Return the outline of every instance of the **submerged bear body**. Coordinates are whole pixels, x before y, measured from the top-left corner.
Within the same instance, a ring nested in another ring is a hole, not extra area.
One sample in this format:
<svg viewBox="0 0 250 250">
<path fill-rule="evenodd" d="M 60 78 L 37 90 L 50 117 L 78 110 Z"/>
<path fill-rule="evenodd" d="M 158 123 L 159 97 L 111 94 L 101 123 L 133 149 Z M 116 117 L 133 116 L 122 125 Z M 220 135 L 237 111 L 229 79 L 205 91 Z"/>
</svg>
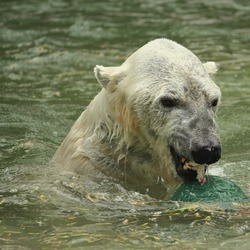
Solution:
<svg viewBox="0 0 250 250">
<path fill-rule="evenodd" d="M 165 196 L 172 193 L 183 181 L 197 178 L 200 183 L 204 183 L 207 166 L 219 160 L 221 151 L 218 127 L 215 118 L 215 113 L 220 101 L 220 90 L 211 77 L 217 70 L 215 63 L 209 62 L 202 64 L 198 58 L 189 50 L 173 41 L 166 39 L 157 39 L 141 47 L 120 66 L 116 67 L 95 66 L 95 76 L 103 87 L 100 93 L 96 96 L 74 124 L 69 133 L 55 154 L 52 160 L 57 167 L 64 170 L 86 175 L 95 175 L 99 173 L 113 177 L 141 191 L 152 190 L 159 185 L 163 188 Z"/>
</svg>

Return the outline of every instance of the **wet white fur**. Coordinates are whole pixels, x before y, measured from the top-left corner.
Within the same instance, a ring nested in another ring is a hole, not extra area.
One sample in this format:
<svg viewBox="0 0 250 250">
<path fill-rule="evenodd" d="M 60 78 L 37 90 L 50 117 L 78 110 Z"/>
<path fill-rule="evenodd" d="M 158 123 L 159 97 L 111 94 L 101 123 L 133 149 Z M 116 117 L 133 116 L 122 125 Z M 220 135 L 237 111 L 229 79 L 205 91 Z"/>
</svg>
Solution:
<svg viewBox="0 0 250 250">
<path fill-rule="evenodd" d="M 210 77 L 218 70 L 214 62 L 208 62 L 202 65 L 198 58 L 189 50 L 174 42 L 167 39 L 157 39 L 145 45 L 128 58 L 121 66 L 113 67 L 96 66 L 94 71 L 97 79 L 101 84 L 103 88 L 77 120 L 51 161 L 61 170 L 72 171 L 82 174 L 88 175 L 101 173 L 112 176 L 121 180 L 135 185 L 149 187 L 155 185 L 160 178 L 164 182 L 168 192 L 172 192 L 182 181 L 176 173 L 174 164 L 166 140 L 168 138 L 170 125 L 163 126 L 171 117 L 164 117 L 160 119 L 152 116 L 158 112 L 155 108 L 157 100 L 167 93 L 184 98 L 182 88 L 186 78 L 198 80 L 207 94 L 207 99 L 221 96 L 219 90 Z"/>
</svg>

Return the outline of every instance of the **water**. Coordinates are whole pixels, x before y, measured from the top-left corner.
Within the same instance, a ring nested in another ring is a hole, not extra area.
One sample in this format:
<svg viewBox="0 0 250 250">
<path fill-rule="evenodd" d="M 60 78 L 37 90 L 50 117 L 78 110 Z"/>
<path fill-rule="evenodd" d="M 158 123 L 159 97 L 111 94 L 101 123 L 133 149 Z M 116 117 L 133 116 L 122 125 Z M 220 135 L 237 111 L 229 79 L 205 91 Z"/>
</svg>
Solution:
<svg viewBox="0 0 250 250">
<path fill-rule="evenodd" d="M 167 202 L 154 202 L 149 198 L 124 189 L 116 183 L 106 180 L 94 183 L 82 176 L 56 173 L 46 164 L 50 159 L 76 119 L 100 88 L 93 76 L 93 67 L 97 64 L 108 66 L 121 64 L 125 58 L 148 41 L 160 37 L 167 37 L 177 41 L 192 50 L 202 61 L 213 60 L 219 63 L 220 69 L 216 78 L 223 94 L 222 104 L 218 116 L 223 146 L 223 157 L 209 172 L 229 178 L 237 183 L 247 195 L 250 195 L 249 173 L 250 167 L 250 90 L 249 86 L 250 74 L 250 6 L 247 0 L 202 1 L 164 0 L 128 1 L 54 0 L 37 1 L 33 0 L 19 1 L 1 0 L 0 5 L 0 195 L 0 244 L 3 249 L 160 249 L 249 249 L 250 242 L 249 207 L 239 204 L 243 208 L 232 211 L 226 211 L 202 204 L 187 204 Z M 99 190 L 114 190 L 106 195 L 100 195 Z"/>
</svg>

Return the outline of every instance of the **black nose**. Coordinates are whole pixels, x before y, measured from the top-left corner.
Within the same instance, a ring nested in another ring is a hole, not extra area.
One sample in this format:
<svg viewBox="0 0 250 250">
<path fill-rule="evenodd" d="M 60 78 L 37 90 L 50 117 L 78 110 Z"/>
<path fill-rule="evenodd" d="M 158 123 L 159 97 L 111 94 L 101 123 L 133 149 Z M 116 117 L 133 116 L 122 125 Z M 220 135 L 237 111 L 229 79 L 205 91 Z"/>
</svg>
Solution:
<svg viewBox="0 0 250 250">
<path fill-rule="evenodd" d="M 194 161 L 199 164 L 211 164 L 217 162 L 221 157 L 221 147 L 219 146 L 213 147 L 209 147 L 205 146 L 198 149 L 199 150 L 192 151 L 192 156 Z"/>
</svg>

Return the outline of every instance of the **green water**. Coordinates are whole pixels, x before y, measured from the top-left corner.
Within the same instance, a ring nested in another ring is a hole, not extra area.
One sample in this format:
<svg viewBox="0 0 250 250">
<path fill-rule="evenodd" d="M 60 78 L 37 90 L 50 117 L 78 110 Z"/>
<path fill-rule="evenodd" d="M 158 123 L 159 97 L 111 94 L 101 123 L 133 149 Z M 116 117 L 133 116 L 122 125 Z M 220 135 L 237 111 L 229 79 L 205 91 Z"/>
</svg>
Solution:
<svg viewBox="0 0 250 250">
<path fill-rule="evenodd" d="M 250 227 L 249 208 L 232 211 L 223 211 L 203 205 L 186 204 L 166 202 L 155 202 L 134 192 L 125 190 L 118 184 L 106 180 L 94 183 L 83 177 L 67 174 L 54 173 L 47 164 L 74 122 L 100 88 L 93 76 L 93 67 L 97 64 L 108 66 L 121 64 L 132 52 L 154 38 L 165 37 L 175 40 L 192 50 L 204 62 L 210 60 L 216 61 L 220 67 L 216 80 L 222 91 L 223 96 L 218 118 L 223 146 L 223 156 L 220 162 L 211 167 L 210 173 L 226 177 L 233 181 L 249 196 L 250 192 L 249 175 L 250 163 L 250 5 L 248 0 L 201 1 L 165 0 L 126 1 L 58 0 L 33 1 L 1 0 L 0 7 L 0 248 L 7 249 L 192 249 L 250 249 Z M 99 190 L 114 190 L 111 194 L 102 196 L 98 195 Z"/>
</svg>

